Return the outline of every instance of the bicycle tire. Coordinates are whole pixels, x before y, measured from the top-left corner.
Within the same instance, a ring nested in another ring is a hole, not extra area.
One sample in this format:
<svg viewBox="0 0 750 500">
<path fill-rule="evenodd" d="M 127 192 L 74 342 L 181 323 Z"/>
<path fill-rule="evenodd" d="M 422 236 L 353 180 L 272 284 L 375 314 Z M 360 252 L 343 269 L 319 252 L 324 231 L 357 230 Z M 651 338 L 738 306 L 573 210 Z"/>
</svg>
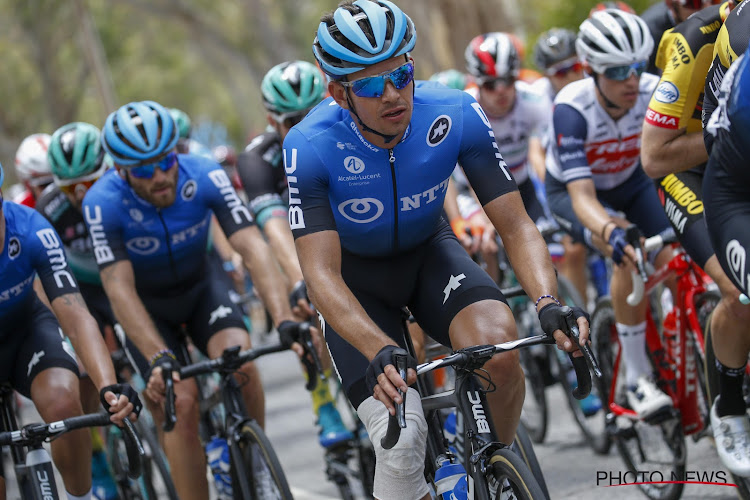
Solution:
<svg viewBox="0 0 750 500">
<path fill-rule="evenodd" d="M 605 422 L 604 426 L 606 439 L 599 441 L 590 441 L 593 450 L 598 454 L 603 455 L 609 453 L 613 440 L 609 429 L 606 423 L 607 415 L 609 411 L 608 406 L 610 388 L 613 378 L 613 369 L 616 351 L 618 347 L 614 313 L 610 297 L 606 296 L 599 299 L 590 321 L 590 336 L 595 357 L 597 358 L 602 374 L 601 378 L 592 377 L 602 403 Z"/>
<path fill-rule="evenodd" d="M 527 431 L 521 422 L 516 431 L 514 442 L 511 448 L 523 461 L 531 472 L 544 495 L 544 499 L 549 500 L 550 496 L 540 463 L 539 462 L 533 447 L 532 441 Z"/>
<path fill-rule="evenodd" d="M 560 351 L 553 347 L 554 352 L 550 357 L 556 366 L 560 384 L 564 391 L 568 405 L 572 412 L 576 423 L 595 453 L 603 455 L 608 454 L 611 447 L 611 440 L 606 428 L 606 409 L 604 403 L 599 411 L 588 416 L 584 413 L 580 402 L 572 394 L 572 387 L 565 375 L 573 369 L 570 360 Z M 565 276 L 558 276 L 558 294 L 563 303 L 570 306 L 578 306 L 586 309 L 578 292 Z M 602 401 L 598 388 L 595 384 L 592 384 L 592 392 Z"/>
<path fill-rule="evenodd" d="M 252 490 L 250 498 L 242 500 L 289 500 L 293 499 L 287 480 L 277 456 L 268 438 L 258 424 L 252 420 L 248 420 L 240 426 L 238 438 L 230 446 L 238 447 L 244 460 L 242 465 L 232 464 L 231 469 L 233 490 L 236 498 L 240 495 L 240 474 L 245 475 Z"/>
<path fill-rule="evenodd" d="M 489 461 L 489 466 L 485 474 L 490 498 L 499 499 L 508 488 L 512 489 L 511 497 L 518 500 L 536 500 L 540 498 L 546 498 L 542 490 L 531 472 L 518 455 L 508 448 L 502 448 L 493 453 Z"/>
</svg>

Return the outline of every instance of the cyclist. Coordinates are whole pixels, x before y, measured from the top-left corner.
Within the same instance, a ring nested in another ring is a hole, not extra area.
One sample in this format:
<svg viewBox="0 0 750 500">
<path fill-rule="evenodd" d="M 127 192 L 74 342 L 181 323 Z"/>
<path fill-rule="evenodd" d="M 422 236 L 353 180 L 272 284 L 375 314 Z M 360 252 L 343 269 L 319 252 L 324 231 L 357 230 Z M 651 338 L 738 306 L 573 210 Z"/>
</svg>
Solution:
<svg viewBox="0 0 750 500">
<path fill-rule="evenodd" d="M 106 341 L 112 344 L 114 340 L 113 328 L 115 321 L 111 308 L 101 285 L 91 240 L 83 218 L 82 203 L 86 191 L 109 168 L 99 143 L 100 133 L 98 128 L 88 123 L 74 122 L 61 127 L 52 134 L 48 154 L 48 161 L 54 180 L 52 188 L 46 189 L 37 201 L 36 210 L 48 220 L 59 236 L 67 256 L 69 265 L 78 284 L 80 293 Z M 94 453 L 92 458 L 94 490 L 100 499 L 117 498 L 117 490 L 109 470 L 100 435 L 97 430 L 92 430 Z M 82 401 L 85 411 L 90 412 L 92 404 L 97 403 L 97 398 L 92 398 L 91 383 L 81 382 Z"/>
<path fill-rule="evenodd" d="M 133 413 L 137 416 L 142 408 L 137 394 L 128 384 L 117 384 L 113 366 L 95 321 L 86 308 L 68 264 L 61 242 L 51 225 L 35 210 L 4 199 L 0 189 L 0 270 L 0 337 L 2 344 L 0 364 L 0 381 L 9 383 L 20 393 L 32 399 L 42 418 L 47 423 L 83 414 L 79 392 L 78 368 L 74 355 L 63 338 L 60 328 L 66 333 L 98 391 L 101 403 L 112 415 L 113 422 L 120 422 Z M 91 471 L 92 444 L 89 430 L 78 430 L 52 441 L 52 457 L 62 477 L 69 499 L 90 499 L 92 494 Z M 35 289 L 49 301 L 50 308 L 38 297 Z M 35 276 L 39 276 L 41 287 L 34 286 Z M 5 176 L 0 165 L 0 187 Z"/>
<path fill-rule="evenodd" d="M 712 115 L 708 128 L 715 138 L 703 182 L 706 219 L 711 240 L 723 269 L 738 289 L 750 296 L 749 276 L 745 263 L 750 241 L 743 221 L 747 221 L 750 214 L 748 203 L 750 188 L 747 167 L 750 152 L 748 148 L 748 119 L 750 108 L 750 72 L 747 65 L 750 60 L 747 49 L 743 55 L 732 64 L 722 83 L 718 109 Z M 744 477 L 750 476 L 750 423 L 744 405 L 736 405 L 722 415 L 723 400 L 728 397 L 744 403 L 742 382 L 746 368 L 748 352 L 750 348 L 750 338 L 746 335 L 734 339 L 731 368 L 724 370 L 720 367 L 722 387 L 719 399 L 711 409 L 711 422 L 716 440 L 717 451 L 723 463 L 731 472 Z M 717 345 L 716 354 L 720 352 Z"/>
<path fill-rule="evenodd" d="M 543 329 L 556 335 L 559 347 L 572 351 L 577 348 L 559 332 L 562 309 L 555 301 L 556 279 L 546 245 L 525 210 L 519 193 L 493 138 L 488 118 L 469 93 L 441 87 L 414 85 L 414 62 L 408 55 L 417 40 L 412 20 L 390 1 L 355 0 L 340 3 L 336 11 L 323 15 L 313 45 L 314 56 L 329 79 L 330 95 L 286 135 L 283 151 L 290 195 L 289 219 L 311 300 L 322 314 L 324 334 L 346 393 L 366 427 L 376 451 L 375 498 L 430 498 L 423 474 L 426 424 L 417 392 L 411 388 L 405 401 L 408 424 L 392 451 L 379 446 L 394 402 L 402 401 L 396 389 L 408 390 L 391 363 L 401 332 L 401 308 L 406 305 L 422 327 L 436 340 L 456 348 L 517 338 L 512 315 L 495 283 L 470 259 L 441 215 L 446 186 L 456 163 L 460 163 L 503 240 L 517 275 L 539 307 Z M 488 396 L 500 440 L 511 443 L 523 403 L 524 381 L 517 356 L 498 356 L 485 365 L 498 389 Z M 582 310 L 575 310 L 586 340 L 589 327 Z M 417 375 L 410 368 L 406 383 L 414 383 Z"/>
<path fill-rule="evenodd" d="M 684 21 L 691 15 L 712 4 L 722 3 L 718 0 L 664 0 L 664 2 L 658 2 L 644 11 L 641 17 L 647 24 L 650 32 L 655 43 L 654 49 L 649 58 L 647 72 L 659 75 L 659 69 L 656 63 L 657 49 L 664 32 Z"/>
<path fill-rule="evenodd" d="M 632 14 L 636 14 L 635 10 L 631 6 L 625 2 L 621 1 L 604 1 L 606 2 L 601 2 L 592 7 L 589 13 L 589 18 L 595 12 L 610 9 L 616 9 L 624 11 Z"/>
<path fill-rule="evenodd" d="M 17 178 L 23 185 L 25 189 L 12 200 L 16 202 L 34 208 L 37 199 L 45 188 L 53 181 L 47 158 L 47 153 L 50 141 L 50 135 L 40 133 L 28 136 L 21 143 L 16 153 L 15 160 L 15 169 Z"/>
<path fill-rule="evenodd" d="M 516 182 L 527 212 L 535 223 L 543 224 L 546 216 L 544 208 L 537 197 L 530 173 L 532 168 L 538 177 L 544 171 L 543 153 L 540 137 L 548 123 L 551 104 L 546 97 L 531 92 L 529 84 L 518 80 L 521 64 L 521 58 L 512 38 L 506 33 L 494 32 L 477 36 L 471 40 L 465 51 L 467 70 L 475 79 L 478 86 L 467 90 L 477 101 L 484 111 L 491 124 L 496 142 Z M 481 252 L 489 273 L 495 281 L 500 281 L 494 228 L 472 196 L 459 197 L 464 219 L 470 220 L 478 218 L 483 221 Z M 469 191 L 468 182 L 458 169 L 455 176 L 460 191 Z"/>
<path fill-rule="evenodd" d="M 88 190 L 84 199 L 84 214 L 93 243 L 102 283 L 119 323 L 149 363 L 139 368 L 147 381 L 146 400 L 158 426 L 163 419 L 164 386 L 160 371 L 164 363 L 185 363 L 174 356 L 183 326 L 196 348 L 211 358 L 219 357 L 225 348 L 238 345 L 244 350 L 251 346 L 240 310 L 229 298 L 230 283 L 221 274 L 220 267 L 209 265 L 206 249 L 211 216 L 215 214 L 231 245 L 242 257 L 284 341 L 294 337 L 298 329 L 281 286 L 281 278 L 270 252 L 223 169 L 213 161 L 194 155 L 177 155 L 174 150 L 178 136 L 177 127 L 169 112 L 157 102 L 145 101 L 126 104 L 108 116 L 102 133 L 102 145 L 116 165 Z M 175 432 L 165 435 L 163 440 L 176 488 L 181 498 L 207 498 L 206 461 L 198 433 L 197 386 L 193 378 L 175 383 L 177 421 Z M 257 368 L 252 362 L 242 366 L 242 392 L 249 413 L 262 425 L 264 421 L 264 397 Z"/>
<path fill-rule="evenodd" d="M 288 202 L 289 196 L 282 158 L 282 143 L 290 128 L 303 119 L 310 109 L 322 100 L 326 92 L 324 76 L 314 64 L 304 61 L 291 61 L 275 65 L 262 79 L 261 90 L 270 130 L 253 139 L 238 159 L 238 171 L 249 200 L 248 206 L 258 226 L 266 237 L 289 282 L 290 299 L 303 315 L 311 315 L 305 285 L 294 245 L 294 241 L 288 222 Z M 351 432 L 344 426 L 327 383 L 319 382 L 312 392 L 313 408 L 320 428 L 319 439 L 321 446 L 328 448 L 352 438 Z M 326 375 L 331 376 L 329 368 Z"/>
<path fill-rule="evenodd" d="M 742 395 L 742 384 L 748 352 L 739 346 L 749 345 L 745 339 L 747 326 L 750 321 L 750 309 L 739 302 L 739 292 L 723 270 L 711 244 L 703 213 L 703 180 L 707 155 L 702 129 L 701 114 L 706 77 L 711 62 L 719 26 L 727 17 L 734 2 L 727 2 L 701 10 L 663 35 L 656 64 L 663 68 L 663 74 L 651 101 L 644 121 L 641 155 L 644 171 L 656 181 L 660 200 L 683 247 L 693 260 L 707 272 L 718 286 L 722 297 L 707 322 L 705 336 L 711 340 L 719 374 L 719 398 L 716 405 L 717 416 L 745 414 L 745 401 Z M 730 456 L 721 439 L 716 439 L 718 453 Z M 743 465 L 750 474 L 750 454 Z M 720 432 L 720 427 L 712 426 L 715 432 Z M 705 26 L 713 26 L 713 30 L 706 30 Z"/>
<path fill-rule="evenodd" d="M 648 237 L 668 228 L 669 222 L 660 207 L 655 187 L 639 166 L 641 128 L 649 98 L 659 78 L 644 72 L 653 41 L 645 23 L 635 15 L 617 10 L 608 10 L 595 13 L 581 24 L 576 45 L 578 53 L 591 77 L 569 84 L 556 96 L 553 116 L 554 138 L 548 147 L 546 186 L 550 207 L 563 227 L 578 241 L 593 245 L 598 237 L 599 247 L 616 262 L 610 287 L 626 370 L 627 399 L 632 409 L 645 418 L 671 406 L 671 399 L 651 381 L 651 367 L 645 347 L 645 301 L 635 307 L 629 306 L 625 300 L 631 289 L 630 269 L 635 261 L 634 249 L 626 243 L 623 221 L 615 221 L 608 210 L 622 211 Z"/>
</svg>

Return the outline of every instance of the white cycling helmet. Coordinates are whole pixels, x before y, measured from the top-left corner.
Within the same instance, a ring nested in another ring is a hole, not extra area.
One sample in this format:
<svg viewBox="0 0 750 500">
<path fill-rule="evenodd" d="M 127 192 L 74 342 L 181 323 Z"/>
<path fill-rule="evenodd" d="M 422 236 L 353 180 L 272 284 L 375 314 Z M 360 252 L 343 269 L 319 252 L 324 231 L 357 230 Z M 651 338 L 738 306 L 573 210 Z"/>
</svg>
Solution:
<svg viewBox="0 0 750 500">
<path fill-rule="evenodd" d="M 641 18 L 636 15 L 616 9 L 607 9 L 595 13 L 581 24 L 576 42 L 576 50 L 580 59 L 588 64 L 595 73 L 602 73 L 606 68 L 629 65 L 639 61 L 648 60 L 653 48 L 654 42 L 647 25 Z"/>
<path fill-rule="evenodd" d="M 23 182 L 35 186 L 40 186 L 53 182 L 53 178 L 48 160 L 48 151 L 51 139 L 49 134 L 38 133 L 26 137 L 21 143 L 16 153 L 15 160 L 15 168 L 18 179 Z"/>
</svg>

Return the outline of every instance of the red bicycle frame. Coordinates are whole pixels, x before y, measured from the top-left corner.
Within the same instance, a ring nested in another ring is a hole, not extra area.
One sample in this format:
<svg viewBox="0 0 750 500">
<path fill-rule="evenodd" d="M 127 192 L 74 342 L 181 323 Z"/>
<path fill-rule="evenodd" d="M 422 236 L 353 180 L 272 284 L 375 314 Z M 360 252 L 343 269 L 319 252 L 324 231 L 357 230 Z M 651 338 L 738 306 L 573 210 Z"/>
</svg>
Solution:
<svg viewBox="0 0 750 500">
<path fill-rule="evenodd" d="M 680 246 L 672 245 L 678 252 L 669 262 L 652 273 L 645 284 L 645 299 L 654 287 L 672 276 L 677 277 L 677 294 L 673 298 L 677 336 L 674 340 L 663 338 L 660 334 L 652 315 L 650 302 L 647 302 L 647 315 L 646 344 L 653 360 L 661 389 L 671 397 L 675 408 L 680 411 L 684 433 L 688 435 L 701 431 L 706 424 L 698 402 L 699 381 L 696 363 L 696 356 L 704 357 L 704 339 L 694 301 L 696 296 L 707 291 L 707 284 L 712 282 L 702 269 L 690 259 Z M 638 420 L 638 415 L 632 410 L 615 403 L 615 397 L 622 350 L 619 349 L 614 362 L 613 378 L 609 392 L 608 408 L 616 416 L 623 416 Z M 613 325 L 613 340 L 619 342 Z"/>
</svg>

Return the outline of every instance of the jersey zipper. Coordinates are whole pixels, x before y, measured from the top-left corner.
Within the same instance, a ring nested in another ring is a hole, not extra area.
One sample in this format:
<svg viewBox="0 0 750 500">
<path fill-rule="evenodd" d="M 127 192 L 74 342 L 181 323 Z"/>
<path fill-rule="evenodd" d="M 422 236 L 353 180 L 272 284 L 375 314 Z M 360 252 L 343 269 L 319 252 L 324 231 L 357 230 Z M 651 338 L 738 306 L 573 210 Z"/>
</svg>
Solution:
<svg viewBox="0 0 750 500">
<path fill-rule="evenodd" d="M 177 281 L 179 281 L 179 277 L 177 271 L 175 262 L 173 258 L 172 250 L 171 245 L 171 240 L 169 231 L 160 209 L 157 208 L 157 212 L 160 220 L 165 231 L 168 254 L 171 268 L 174 276 Z"/>
<path fill-rule="evenodd" d="M 388 149 L 390 166 L 392 177 L 393 196 L 394 206 L 394 237 L 393 248 L 394 252 L 398 251 L 399 244 L 398 219 L 398 207 L 397 184 L 395 168 L 395 157 L 392 149 Z"/>
</svg>

